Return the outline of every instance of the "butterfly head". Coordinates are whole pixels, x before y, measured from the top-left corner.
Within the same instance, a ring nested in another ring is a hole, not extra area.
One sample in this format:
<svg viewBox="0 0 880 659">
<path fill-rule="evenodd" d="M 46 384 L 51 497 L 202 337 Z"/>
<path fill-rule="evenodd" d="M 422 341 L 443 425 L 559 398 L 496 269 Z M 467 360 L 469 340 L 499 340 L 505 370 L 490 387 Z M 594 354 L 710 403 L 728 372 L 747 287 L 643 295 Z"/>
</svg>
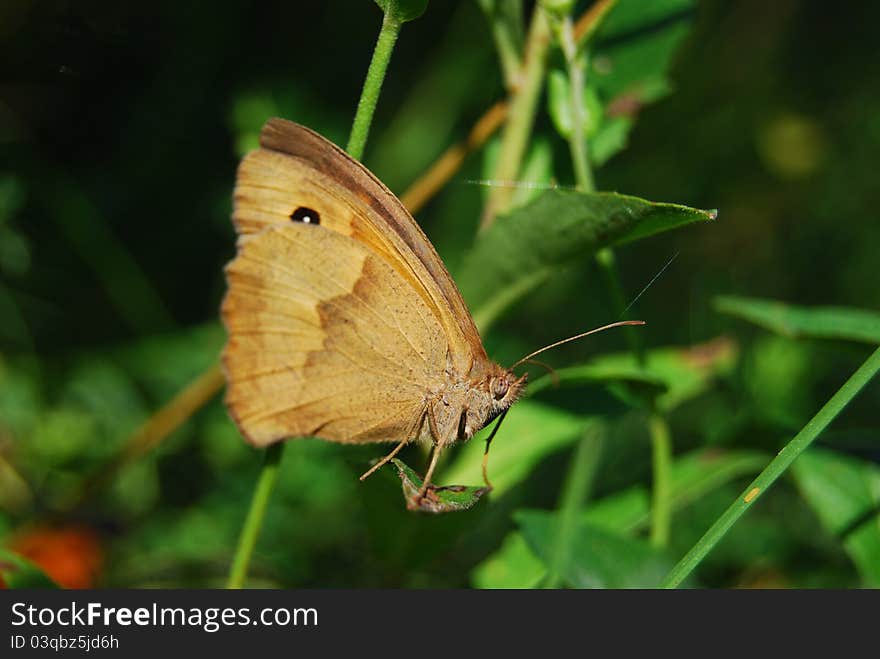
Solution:
<svg viewBox="0 0 880 659">
<path fill-rule="evenodd" d="M 467 396 L 466 413 L 462 420 L 463 426 L 459 439 L 468 439 L 512 406 L 522 393 L 526 380 L 526 376 L 519 377 L 510 371 L 494 363 L 486 362 L 487 368 L 471 381 Z"/>
<path fill-rule="evenodd" d="M 491 411 L 489 420 L 494 419 L 497 415 L 511 407 L 523 392 L 527 378 L 527 374 L 518 377 L 511 371 L 499 367 L 497 372 L 489 377 L 488 388 L 491 398 Z"/>
</svg>

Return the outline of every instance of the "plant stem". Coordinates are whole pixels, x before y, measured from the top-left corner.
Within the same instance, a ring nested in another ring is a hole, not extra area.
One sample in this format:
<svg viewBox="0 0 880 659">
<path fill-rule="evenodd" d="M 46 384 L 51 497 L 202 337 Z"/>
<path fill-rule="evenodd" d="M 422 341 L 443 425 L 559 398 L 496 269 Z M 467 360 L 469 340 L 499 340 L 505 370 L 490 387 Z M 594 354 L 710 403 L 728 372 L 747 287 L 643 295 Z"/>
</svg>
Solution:
<svg viewBox="0 0 880 659">
<path fill-rule="evenodd" d="M 556 36 L 565 58 L 569 79 L 569 105 L 572 127 L 568 140 L 577 187 L 584 192 L 591 192 L 596 189 L 589 158 L 587 141 L 584 131 L 586 111 L 584 104 L 584 91 L 586 83 L 586 67 L 585 58 L 579 57 L 579 51 L 590 38 L 615 2 L 611 0 L 597 2 L 577 23 L 582 27 L 578 32 L 569 16 L 554 21 Z M 624 293 L 616 267 L 614 252 L 608 247 L 597 252 L 596 258 L 614 309 L 618 315 L 622 315 L 625 305 Z M 639 333 L 632 328 L 626 328 L 627 340 L 639 364 L 644 364 L 644 353 Z M 578 45 L 578 38 L 584 41 Z"/>
<path fill-rule="evenodd" d="M 572 125 L 568 141 L 578 190 L 590 193 L 596 189 L 589 161 L 584 125 L 586 114 L 584 103 L 585 71 L 584 60 L 578 56 L 578 49 L 573 30 L 573 24 L 570 16 L 566 16 L 558 26 L 557 37 L 565 57 L 569 78 L 569 104 Z"/>
<path fill-rule="evenodd" d="M 346 150 L 352 158 L 358 159 L 362 158 L 370 127 L 381 89 L 394 46 L 399 35 L 402 23 L 389 11 L 384 16 L 381 28 L 367 73 L 355 116 Z"/>
<path fill-rule="evenodd" d="M 669 573 L 662 584 L 664 588 L 677 588 L 725 535 L 728 531 L 745 512 L 786 470 L 803 451 L 808 447 L 859 392 L 880 370 L 880 348 L 878 348 L 868 358 L 820 410 L 749 485 L 693 547 Z"/>
<path fill-rule="evenodd" d="M 548 567 L 548 576 L 544 588 L 556 588 L 560 585 L 565 564 L 569 561 L 579 513 L 583 504 L 587 500 L 602 453 L 604 428 L 589 433 L 581 439 L 575 450 L 571 466 L 567 475 L 560 500 L 556 521 L 557 526 L 552 558 Z"/>
<path fill-rule="evenodd" d="M 672 446 L 669 428 L 664 416 L 654 411 L 649 418 L 649 427 L 652 449 L 653 489 L 652 493 L 650 541 L 653 546 L 660 548 L 665 547 L 669 540 L 671 524 L 672 498 L 671 473 L 672 463 Z"/>
<path fill-rule="evenodd" d="M 489 22 L 502 70 L 506 90 L 510 92 L 518 87 L 522 60 L 521 56 L 523 37 L 523 7 L 520 0 L 480 0 L 480 4 Z"/>
<path fill-rule="evenodd" d="M 589 42 L 608 13 L 617 4 L 617 0 L 598 0 L 592 5 L 581 15 L 574 25 L 573 32 L 579 47 L 582 47 Z"/>
<path fill-rule="evenodd" d="M 500 181 L 514 181 L 518 175 L 528 144 L 544 79 L 547 54 L 550 42 L 550 29 L 546 14 L 539 2 L 535 6 L 525 49 L 522 83 L 511 96 L 507 121 L 502 132 L 501 143 L 497 164 L 494 173 L 494 179 Z M 490 194 L 481 221 L 481 230 L 485 230 L 494 220 L 497 214 L 506 210 L 514 191 L 512 187 L 502 185 L 490 188 Z"/>
<path fill-rule="evenodd" d="M 239 589 L 243 587 L 246 577 L 251 557 L 262 526 L 269 499 L 277 479 L 278 469 L 283 453 L 284 442 L 279 442 L 269 446 L 266 450 L 263 463 L 254 492 L 248 513 L 240 534 L 227 585 L 228 589 Z"/>
</svg>

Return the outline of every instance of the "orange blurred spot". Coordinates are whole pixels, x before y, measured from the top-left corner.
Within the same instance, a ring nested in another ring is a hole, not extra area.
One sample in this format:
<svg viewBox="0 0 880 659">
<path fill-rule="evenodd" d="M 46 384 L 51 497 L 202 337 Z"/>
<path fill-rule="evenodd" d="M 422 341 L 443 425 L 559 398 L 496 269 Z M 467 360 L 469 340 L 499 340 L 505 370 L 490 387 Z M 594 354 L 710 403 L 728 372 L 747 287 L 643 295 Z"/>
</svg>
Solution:
<svg viewBox="0 0 880 659">
<path fill-rule="evenodd" d="M 35 527 L 20 531 L 14 536 L 8 544 L 9 549 L 38 565 L 51 579 L 64 588 L 78 589 L 95 587 L 103 562 L 103 552 L 98 535 L 87 527 L 69 526 L 60 528 L 42 527 Z"/>
</svg>

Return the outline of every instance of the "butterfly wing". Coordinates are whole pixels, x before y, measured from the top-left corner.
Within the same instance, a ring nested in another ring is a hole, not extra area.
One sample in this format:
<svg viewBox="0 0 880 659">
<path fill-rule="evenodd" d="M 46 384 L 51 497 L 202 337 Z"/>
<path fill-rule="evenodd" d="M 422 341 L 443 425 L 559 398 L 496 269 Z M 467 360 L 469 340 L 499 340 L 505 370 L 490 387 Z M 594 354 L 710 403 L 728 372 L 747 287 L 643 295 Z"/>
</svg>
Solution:
<svg viewBox="0 0 880 659">
<path fill-rule="evenodd" d="M 351 442 L 399 440 L 417 434 L 426 412 L 426 397 L 437 376 L 438 365 L 445 364 L 448 345 L 436 315 L 406 279 L 381 256 L 353 238 L 327 228 L 288 220 L 284 225 L 269 227 L 241 243 L 237 257 L 227 266 L 228 291 L 221 312 L 230 337 L 223 355 L 228 384 L 226 403 L 245 437 L 255 445 L 265 445 L 291 436 L 314 435 L 334 441 Z"/>
<path fill-rule="evenodd" d="M 260 140 L 261 148 L 245 157 L 238 172 L 233 219 L 239 233 L 246 239 L 269 226 L 289 224 L 293 213 L 302 208 L 317 211 L 322 227 L 350 237 L 383 258 L 420 296 L 438 319 L 446 336 L 452 365 L 461 373 L 467 373 L 475 362 L 488 361 L 477 330 L 459 291 L 433 246 L 401 202 L 368 170 L 326 139 L 307 128 L 289 121 L 273 118 L 264 125 Z M 437 368 L 445 368 L 446 362 L 442 359 Z"/>
</svg>

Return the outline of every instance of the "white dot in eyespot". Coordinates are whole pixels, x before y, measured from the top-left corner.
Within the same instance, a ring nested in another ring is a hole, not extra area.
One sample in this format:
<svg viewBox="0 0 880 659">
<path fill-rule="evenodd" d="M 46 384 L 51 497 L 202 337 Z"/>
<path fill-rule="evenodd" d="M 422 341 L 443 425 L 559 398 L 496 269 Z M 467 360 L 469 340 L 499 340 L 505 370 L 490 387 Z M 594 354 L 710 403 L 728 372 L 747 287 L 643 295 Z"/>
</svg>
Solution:
<svg viewBox="0 0 880 659">
<path fill-rule="evenodd" d="M 305 224 L 316 225 L 320 225 L 320 214 L 312 208 L 301 206 L 291 213 L 289 217 L 292 221 Z"/>
</svg>

